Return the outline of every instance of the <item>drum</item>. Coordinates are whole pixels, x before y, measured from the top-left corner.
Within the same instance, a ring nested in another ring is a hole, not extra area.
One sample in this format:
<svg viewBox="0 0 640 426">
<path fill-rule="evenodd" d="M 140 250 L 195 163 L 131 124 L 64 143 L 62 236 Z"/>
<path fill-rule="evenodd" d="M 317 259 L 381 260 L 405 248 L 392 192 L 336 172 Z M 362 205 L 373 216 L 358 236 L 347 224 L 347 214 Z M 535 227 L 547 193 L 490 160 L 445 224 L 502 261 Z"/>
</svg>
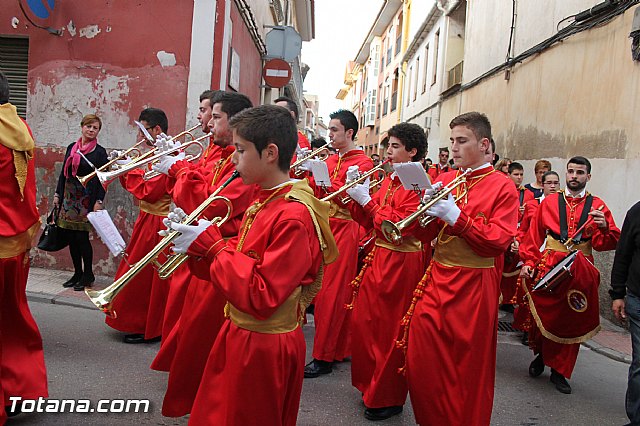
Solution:
<svg viewBox="0 0 640 426">
<path fill-rule="evenodd" d="M 572 277 L 571 268 L 576 258 L 578 251 L 574 250 L 568 254 L 550 270 L 539 280 L 533 288 L 534 291 L 545 289 L 551 291 L 566 279 Z"/>
</svg>

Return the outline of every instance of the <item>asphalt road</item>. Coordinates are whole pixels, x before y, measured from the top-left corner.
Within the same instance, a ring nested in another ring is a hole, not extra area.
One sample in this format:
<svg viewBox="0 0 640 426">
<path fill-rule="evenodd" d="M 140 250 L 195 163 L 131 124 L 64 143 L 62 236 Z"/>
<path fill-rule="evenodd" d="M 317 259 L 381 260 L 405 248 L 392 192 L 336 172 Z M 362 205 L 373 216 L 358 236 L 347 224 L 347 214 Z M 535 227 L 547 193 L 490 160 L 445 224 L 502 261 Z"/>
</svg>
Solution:
<svg viewBox="0 0 640 426">
<path fill-rule="evenodd" d="M 150 410 L 146 413 L 33 413 L 23 414 L 9 421 L 9 426 L 26 425 L 184 425 L 188 418 L 174 419 L 162 417 L 160 410 L 166 384 L 166 374 L 153 371 L 148 368 L 160 344 L 140 345 L 126 345 L 121 342 L 121 335 L 105 326 L 100 311 L 43 303 L 31 303 L 31 308 L 43 335 L 49 382 L 50 398 L 71 399 L 88 399 L 95 405 L 100 399 L 150 399 Z M 550 383 L 548 371 L 536 380 L 528 377 L 527 368 L 532 357 L 528 349 L 520 344 L 516 334 L 501 333 L 499 337 L 496 388 L 492 424 L 499 425 L 621 425 L 625 423 L 624 398 L 628 366 L 583 348 L 571 383 L 574 391 L 572 395 L 559 394 Z M 371 423 L 362 416 L 364 408 L 360 400 L 359 392 L 350 386 L 350 363 L 338 364 L 333 374 L 315 379 L 305 381 L 298 421 L 298 425 L 367 425 Z M 415 422 L 408 402 L 403 414 L 382 423 L 388 425 L 409 425 Z M 310 358 L 313 329 L 312 323 L 304 328 L 308 344 L 307 353 Z M 249 398 L 246 409 L 252 410 Z"/>
</svg>

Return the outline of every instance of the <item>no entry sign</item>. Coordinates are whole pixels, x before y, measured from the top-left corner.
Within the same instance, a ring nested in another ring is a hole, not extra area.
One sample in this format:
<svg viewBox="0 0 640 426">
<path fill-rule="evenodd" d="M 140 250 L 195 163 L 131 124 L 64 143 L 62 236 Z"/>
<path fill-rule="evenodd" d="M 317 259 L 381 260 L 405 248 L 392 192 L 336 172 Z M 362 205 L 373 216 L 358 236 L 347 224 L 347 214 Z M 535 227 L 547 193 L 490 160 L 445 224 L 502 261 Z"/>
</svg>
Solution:
<svg viewBox="0 0 640 426">
<path fill-rule="evenodd" d="M 281 59 L 271 59 L 266 62 L 263 69 L 263 77 L 267 85 L 274 88 L 280 88 L 285 86 L 290 81 L 292 74 L 291 66 L 285 61 Z"/>
</svg>

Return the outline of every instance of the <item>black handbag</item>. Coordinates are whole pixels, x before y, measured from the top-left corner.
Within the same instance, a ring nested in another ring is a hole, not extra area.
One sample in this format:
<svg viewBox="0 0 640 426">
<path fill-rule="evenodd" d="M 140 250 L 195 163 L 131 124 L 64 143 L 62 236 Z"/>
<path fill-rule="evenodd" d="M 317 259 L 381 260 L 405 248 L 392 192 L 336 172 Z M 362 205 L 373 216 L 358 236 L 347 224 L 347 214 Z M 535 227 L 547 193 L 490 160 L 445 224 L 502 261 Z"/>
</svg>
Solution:
<svg viewBox="0 0 640 426">
<path fill-rule="evenodd" d="M 47 222 L 39 240 L 37 247 L 42 250 L 52 252 L 61 250 L 68 245 L 68 240 L 63 229 L 57 226 L 57 221 L 59 212 L 59 208 L 54 207 L 47 217 Z"/>
</svg>

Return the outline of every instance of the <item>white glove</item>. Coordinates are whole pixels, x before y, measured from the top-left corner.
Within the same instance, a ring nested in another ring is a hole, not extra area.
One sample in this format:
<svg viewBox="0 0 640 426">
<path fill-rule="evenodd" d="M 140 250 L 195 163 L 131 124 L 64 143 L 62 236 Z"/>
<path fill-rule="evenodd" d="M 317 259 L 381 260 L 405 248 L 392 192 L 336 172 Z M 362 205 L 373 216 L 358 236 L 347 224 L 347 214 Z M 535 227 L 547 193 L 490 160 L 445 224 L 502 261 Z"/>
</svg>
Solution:
<svg viewBox="0 0 640 426">
<path fill-rule="evenodd" d="M 422 199 L 422 203 L 424 204 L 428 202 L 432 197 L 433 199 L 433 195 L 437 192 L 442 188 L 442 182 L 438 182 L 434 184 L 433 183 L 432 188 L 430 188 L 425 190 L 425 193 Z"/>
<path fill-rule="evenodd" d="M 310 149 L 308 148 L 301 148 L 298 144 L 296 147 L 296 152 L 295 152 L 298 159 L 304 158 L 310 151 Z"/>
<path fill-rule="evenodd" d="M 311 171 L 311 164 L 310 160 L 305 160 L 307 161 L 304 161 L 296 167 L 296 170 L 299 172 L 307 172 Z"/>
<path fill-rule="evenodd" d="M 358 184 L 346 190 L 347 194 L 355 201 L 362 206 L 365 206 L 371 199 L 370 192 L 369 179 L 367 179 L 364 184 Z"/>
<path fill-rule="evenodd" d="M 108 160 L 114 160 L 114 159 L 119 157 L 122 156 L 123 152 L 124 151 L 116 150 L 112 150 L 109 155 L 108 158 Z"/>
<path fill-rule="evenodd" d="M 346 183 L 352 182 L 360 177 L 359 168 L 357 165 L 353 165 L 348 167 L 346 175 Z"/>
<path fill-rule="evenodd" d="M 181 233 L 173 241 L 173 251 L 176 253 L 186 253 L 191 245 L 198 237 L 202 233 L 212 224 L 212 222 L 204 219 L 200 219 L 195 226 L 190 225 L 176 224 L 172 225 L 174 230 L 175 230 Z"/>
<path fill-rule="evenodd" d="M 187 218 L 187 215 L 182 208 L 177 207 L 172 210 L 168 214 L 167 218 L 163 219 L 163 223 L 167 228 L 167 229 L 159 231 L 158 234 L 164 237 L 170 234 L 174 230 L 173 225 L 178 224 L 182 222 Z"/>
<path fill-rule="evenodd" d="M 426 211 L 427 215 L 440 218 L 446 222 L 451 226 L 453 226 L 457 220 L 460 215 L 461 211 L 455 203 L 455 201 L 451 193 L 449 193 L 447 198 L 444 198 L 435 203 L 431 208 Z"/>
<path fill-rule="evenodd" d="M 120 167 L 121 167 L 128 164 L 133 160 L 131 157 L 127 156 L 127 157 L 117 160 L 116 160 L 115 164 L 116 164 Z"/>
<path fill-rule="evenodd" d="M 176 140 L 172 140 L 171 141 L 172 137 L 162 133 L 157 136 L 155 143 L 157 149 L 156 154 L 157 154 L 171 150 L 181 146 L 180 142 Z"/>
</svg>

